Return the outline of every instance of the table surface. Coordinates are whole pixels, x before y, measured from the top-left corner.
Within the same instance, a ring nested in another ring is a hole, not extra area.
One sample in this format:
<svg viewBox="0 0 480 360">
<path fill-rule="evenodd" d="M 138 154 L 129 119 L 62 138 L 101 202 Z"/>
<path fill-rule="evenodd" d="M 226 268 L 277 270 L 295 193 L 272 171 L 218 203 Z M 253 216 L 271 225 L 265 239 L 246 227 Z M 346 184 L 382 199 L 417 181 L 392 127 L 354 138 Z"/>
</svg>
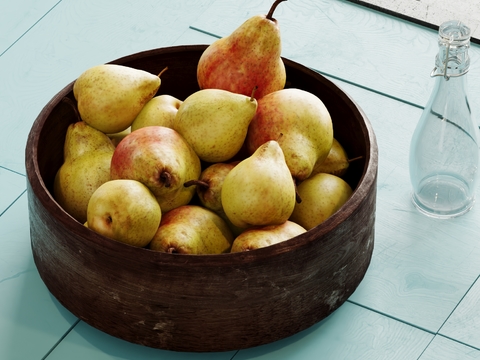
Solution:
<svg viewBox="0 0 480 360">
<path fill-rule="evenodd" d="M 181 353 L 142 347 L 107 335 L 82 322 L 56 301 L 43 283 L 34 264 L 30 245 L 24 155 L 27 136 L 36 117 L 47 102 L 60 90 L 88 67 L 143 50 L 182 44 L 209 44 L 219 37 L 227 35 L 250 16 L 267 13 L 272 1 L 170 0 L 117 0 L 115 4 L 90 0 L 17 0 L 14 6 L 3 0 L 0 7 L 0 146 L 0 359 L 176 359 L 369 359 L 433 360 L 480 359 L 480 227 L 480 205 L 461 217 L 449 220 L 436 220 L 420 215 L 411 204 L 408 165 L 408 153 L 410 138 L 433 86 L 430 76 L 437 50 L 436 31 L 345 1 L 333 0 L 291 0 L 280 4 L 274 15 L 281 27 L 283 43 L 282 55 L 320 72 L 347 92 L 362 108 L 371 122 L 378 141 L 379 159 L 375 245 L 372 261 L 364 279 L 351 297 L 329 317 L 308 329 L 281 341 L 245 350 L 205 354 Z M 480 47 L 473 44 L 470 50 L 471 64 L 468 87 L 472 110 L 477 119 L 480 112 Z"/>
</svg>

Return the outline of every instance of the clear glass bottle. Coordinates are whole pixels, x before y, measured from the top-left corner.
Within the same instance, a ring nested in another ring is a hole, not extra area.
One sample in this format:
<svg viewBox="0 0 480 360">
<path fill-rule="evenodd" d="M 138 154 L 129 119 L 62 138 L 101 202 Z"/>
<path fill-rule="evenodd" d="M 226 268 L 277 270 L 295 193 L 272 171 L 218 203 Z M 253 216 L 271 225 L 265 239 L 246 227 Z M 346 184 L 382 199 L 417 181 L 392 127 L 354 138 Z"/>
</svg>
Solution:
<svg viewBox="0 0 480 360">
<path fill-rule="evenodd" d="M 452 20 L 440 25 L 438 41 L 439 49 L 431 76 L 436 78 L 434 89 L 414 132 L 410 147 L 409 169 L 413 192 L 412 201 L 419 211 L 429 216 L 439 218 L 449 218 L 461 215 L 470 210 L 474 203 L 479 163 L 478 127 L 472 118 L 467 96 L 466 77 L 470 64 L 468 53 L 470 42 L 470 29 L 460 21 Z"/>
</svg>

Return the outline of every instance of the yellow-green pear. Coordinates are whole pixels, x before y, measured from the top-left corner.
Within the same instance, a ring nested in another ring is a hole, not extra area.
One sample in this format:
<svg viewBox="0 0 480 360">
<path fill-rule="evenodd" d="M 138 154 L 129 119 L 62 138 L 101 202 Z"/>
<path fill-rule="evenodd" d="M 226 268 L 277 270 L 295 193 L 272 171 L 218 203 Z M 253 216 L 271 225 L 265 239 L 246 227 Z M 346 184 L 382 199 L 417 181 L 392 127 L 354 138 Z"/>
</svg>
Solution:
<svg viewBox="0 0 480 360">
<path fill-rule="evenodd" d="M 192 147 L 201 160 L 212 163 L 227 161 L 237 154 L 242 147 L 247 134 L 248 127 L 257 109 L 257 102 L 255 98 L 218 89 L 206 89 L 197 91 L 185 99 L 178 110 L 173 128 L 181 134 Z"/>
<path fill-rule="evenodd" d="M 289 88 L 273 92 L 258 100 L 258 109 L 254 118 L 250 124 L 246 141 L 247 150 L 251 155 L 260 145 L 269 140 L 277 140 L 282 148 L 288 167 L 296 181 L 305 180 L 311 173 L 316 163 L 324 160 L 327 156 L 332 145 L 333 137 L 333 124 L 328 110 L 319 97 L 305 90 L 293 88 Z"/>
<path fill-rule="evenodd" d="M 95 129 L 87 124 L 83 121 L 79 121 L 69 125 L 67 129 L 64 144 L 64 160 L 80 157 L 86 153 L 102 151 L 112 152 L 115 147 L 110 138 L 105 134 Z"/>
<path fill-rule="evenodd" d="M 303 233 L 307 231 L 303 227 L 291 221 L 287 221 L 283 223 L 284 224 L 256 227 L 244 230 L 241 234 L 236 237 L 232 245 L 231 251 L 232 253 L 253 250 L 265 247 L 285 241 Z"/>
<path fill-rule="evenodd" d="M 160 225 L 149 245 L 150 249 L 169 253 L 190 254 L 200 255 L 203 254 L 218 254 L 229 252 L 233 239 L 233 235 L 224 220 L 218 215 L 212 211 L 197 205 L 184 205 L 171 210 L 163 215 Z"/>
<path fill-rule="evenodd" d="M 53 195 L 58 204 L 68 213 L 78 221 L 82 223 L 85 222 L 87 215 L 87 206 L 90 197 L 99 186 L 110 179 L 110 164 L 114 149 L 114 146 L 108 136 L 84 123 L 83 120 L 70 125 L 67 129 L 64 145 L 64 161 L 56 174 L 54 181 Z"/>
<path fill-rule="evenodd" d="M 83 121 L 100 131 L 109 134 L 120 132 L 128 128 L 146 103 L 156 94 L 161 82 L 159 75 L 154 75 L 146 71 L 127 66 L 112 64 L 103 64 L 89 68 L 80 75 L 74 83 L 73 92 L 77 101 L 78 111 Z"/>
<path fill-rule="evenodd" d="M 296 204 L 290 220 L 297 223 L 306 229 L 309 230 L 323 222 L 340 209 L 350 197 L 353 191 L 349 184 L 339 177 L 335 175 L 324 173 L 318 173 L 305 180 L 297 186 L 297 190 L 302 200 L 301 202 Z"/>
<path fill-rule="evenodd" d="M 120 141 L 129 134 L 130 134 L 132 130 L 131 127 L 128 127 L 128 128 L 120 132 L 112 134 L 107 134 L 110 139 L 111 139 L 114 146 L 117 146 Z"/>
<path fill-rule="evenodd" d="M 234 225 L 243 228 L 265 225 L 278 225 L 284 223 L 290 216 L 295 206 L 296 198 L 296 190 L 294 181 L 287 165 L 281 148 L 277 141 L 271 140 L 259 147 L 254 154 L 238 163 L 226 176 L 223 183 L 221 194 L 222 205 L 226 215 Z"/>
<path fill-rule="evenodd" d="M 337 139 L 334 138 L 330 151 L 325 160 L 319 161 L 315 164 L 314 168 L 310 176 L 319 173 L 327 173 L 335 175 L 341 177 L 345 174 L 349 167 L 350 163 L 346 150 L 344 148 Z"/>
<path fill-rule="evenodd" d="M 148 245 L 158 229 L 162 216 L 160 207 L 154 196 L 148 188 L 138 181 L 121 179 L 122 180 L 111 180 L 101 185 L 92 195 L 88 203 L 87 216 L 87 220 L 88 228 L 100 234 L 123 243 L 138 247 L 144 247 Z"/>
<path fill-rule="evenodd" d="M 139 128 L 154 125 L 172 128 L 174 120 L 182 101 L 168 94 L 164 94 L 153 97 L 150 101 L 148 101 L 134 120 L 131 126 L 132 132 Z"/>
</svg>

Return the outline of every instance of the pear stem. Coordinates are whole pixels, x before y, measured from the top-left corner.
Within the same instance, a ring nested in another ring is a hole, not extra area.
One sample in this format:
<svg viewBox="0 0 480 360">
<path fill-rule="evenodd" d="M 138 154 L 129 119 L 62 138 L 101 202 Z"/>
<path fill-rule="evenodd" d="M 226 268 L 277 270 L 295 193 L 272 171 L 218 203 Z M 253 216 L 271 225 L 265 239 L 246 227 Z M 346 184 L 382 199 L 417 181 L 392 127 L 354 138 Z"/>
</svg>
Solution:
<svg viewBox="0 0 480 360">
<path fill-rule="evenodd" d="M 347 163 L 351 163 L 351 162 L 359 160 L 363 158 L 363 156 L 359 156 L 351 159 L 346 160 L 349 162 Z"/>
<path fill-rule="evenodd" d="M 277 6 L 282 2 L 288 0 L 276 0 L 273 4 L 270 10 L 266 16 L 266 19 L 274 21 L 276 19 L 273 19 L 273 14 Z"/>
<path fill-rule="evenodd" d="M 164 184 L 165 187 L 168 188 L 171 186 L 171 175 L 167 171 L 163 171 L 160 175 L 160 179 Z"/>
<path fill-rule="evenodd" d="M 166 67 L 156 76 L 161 77 L 162 74 L 167 70 L 168 70 L 168 66 Z"/>
<path fill-rule="evenodd" d="M 188 187 L 196 185 L 197 186 L 201 188 L 206 190 L 207 189 L 211 186 L 206 182 L 199 180 L 190 180 L 184 183 L 184 187 Z"/>
<path fill-rule="evenodd" d="M 255 97 L 254 99 L 254 95 L 256 91 L 258 88 L 258 86 L 255 86 L 252 91 L 250 101 L 254 101 Z"/>
</svg>

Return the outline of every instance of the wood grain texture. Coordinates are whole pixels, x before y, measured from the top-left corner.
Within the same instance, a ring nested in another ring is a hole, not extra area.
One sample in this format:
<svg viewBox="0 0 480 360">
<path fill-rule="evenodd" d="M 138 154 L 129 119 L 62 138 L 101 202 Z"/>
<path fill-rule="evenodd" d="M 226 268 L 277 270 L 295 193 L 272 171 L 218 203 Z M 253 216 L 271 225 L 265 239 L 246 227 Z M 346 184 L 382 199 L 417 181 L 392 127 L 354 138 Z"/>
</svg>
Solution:
<svg viewBox="0 0 480 360">
<path fill-rule="evenodd" d="M 234 359 L 239 360 L 255 359 L 260 360 L 286 359 L 293 360 L 386 360 L 417 360 L 431 340 L 433 335 L 350 303 L 346 302 L 335 312 L 318 324 L 283 341 L 270 344 L 251 349 L 240 350 Z"/>
<path fill-rule="evenodd" d="M 445 221 L 434 220 L 422 215 L 415 210 L 411 202 L 411 187 L 408 169 L 408 159 L 410 139 L 421 111 L 406 104 L 383 97 L 348 84 L 339 85 L 356 100 L 368 116 L 376 133 L 379 146 L 379 165 L 376 234 L 376 244 L 371 264 L 365 278 L 351 298 L 354 302 L 427 330 L 437 332 L 480 273 L 478 237 L 480 230 L 479 218 L 480 210 L 478 204 L 468 213 L 461 217 Z"/>
<path fill-rule="evenodd" d="M 143 1 L 141 6 L 134 0 L 120 0 L 115 2 L 115 6 L 92 0 L 78 2 L 64 0 L 45 16 L 12 47 L 0 57 L 0 78 L 2 82 L 0 89 L 0 116 L 3 120 L 0 136 L 0 166 L 25 174 L 24 157 L 24 149 L 29 130 L 44 105 L 59 91 L 88 67 L 143 50 L 173 45 L 178 40 L 188 41 L 189 26 L 213 0 L 152 1 Z M 198 37 L 192 37 L 192 41 L 198 41 Z"/>
<path fill-rule="evenodd" d="M 13 7 L 11 2 L 3 1 L 0 4 L 0 56 L 38 21 L 60 1 L 58 0 L 48 0 L 44 1 L 38 0 L 17 0 Z"/>
<path fill-rule="evenodd" d="M 25 177 L 21 175 L 0 167 L 0 182 L 1 186 L 0 199 L 0 215 L 17 199 L 26 188 L 26 181 Z"/>
<path fill-rule="evenodd" d="M 331 114 L 337 137 L 353 156 L 361 155 L 362 159 L 353 164 L 346 179 L 355 191 L 343 207 L 318 227 L 288 241 L 255 251 L 234 254 L 195 256 L 169 254 L 131 247 L 111 240 L 89 230 L 66 214 L 52 199 L 51 190 L 55 173 L 62 161 L 63 141 L 68 124 L 74 120 L 73 111 L 61 101 L 66 96 L 72 97 L 71 84 L 59 93 L 46 106 L 32 127 L 26 151 L 31 236 L 35 263 L 46 285 L 62 304 L 83 320 L 100 330 L 129 341 L 153 347 L 182 351 L 223 351 L 249 347 L 278 340 L 311 326 L 332 312 L 350 296 L 362 279 L 370 261 L 373 245 L 377 166 L 377 150 L 375 137 L 363 113 L 348 96 L 326 79 L 302 66 L 285 59 L 288 85 L 309 91 L 320 97 Z M 197 89 L 196 65 L 205 46 L 161 49 L 132 55 L 114 62 L 150 71 L 169 65 L 169 71 L 163 74 L 161 92 L 183 99 Z"/>
<path fill-rule="evenodd" d="M 418 360 L 471 360 L 480 359 L 480 350 L 471 347 L 452 340 L 444 337 L 440 335 L 436 335 L 425 351 Z"/>
<path fill-rule="evenodd" d="M 77 319 L 56 301 L 45 286 L 40 277 L 33 261 L 28 226 L 28 214 L 27 197 L 24 193 L 0 218 L 0 359 L 13 360 L 42 359 L 48 352 L 74 323 Z"/>
<path fill-rule="evenodd" d="M 425 105 L 433 88 L 434 81 L 429 75 L 434 66 L 435 57 L 438 50 L 437 43 L 437 32 L 369 9 L 349 2 L 333 0 L 319 0 L 317 1 L 288 1 L 280 4 L 274 14 L 279 23 L 282 36 L 282 55 L 319 71 L 421 106 Z M 258 14 L 266 14 L 272 2 L 268 0 L 247 0 L 232 2 L 218 0 L 191 26 L 221 36 L 226 36 L 239 26 L 249 17 Z M 480 46 L 473 44 L 469 51 L 471 58 L 468 87 L 472 111 L 480 116 L 480 98 L 474 95 L 480 93 L 480 82 L 476 81 L 480 76 Z"/>
<path fill-rule="evenodd" d="M 49 355 L 47 360 L 83 360 L 87 359 L 102 360 L 151 360 L 155 359 L 166 360 L 233 360 L 236 351 L 200 353 L 186 352 L 177 352 L 151 348 L 136 344 L 131 343 L 109 335 L 81 321 Z"/>
<path fill-rule="evenodd" d="M 442 327 L 439 332 L 441 334 L 465 344 L 469 345 L 477 349 L 480 349 L 480 315 L 478 311 L 480 307 L 480 282 L 478 279 L 475 283 L 452 313 L 446 322 Z"/>
</svg>

